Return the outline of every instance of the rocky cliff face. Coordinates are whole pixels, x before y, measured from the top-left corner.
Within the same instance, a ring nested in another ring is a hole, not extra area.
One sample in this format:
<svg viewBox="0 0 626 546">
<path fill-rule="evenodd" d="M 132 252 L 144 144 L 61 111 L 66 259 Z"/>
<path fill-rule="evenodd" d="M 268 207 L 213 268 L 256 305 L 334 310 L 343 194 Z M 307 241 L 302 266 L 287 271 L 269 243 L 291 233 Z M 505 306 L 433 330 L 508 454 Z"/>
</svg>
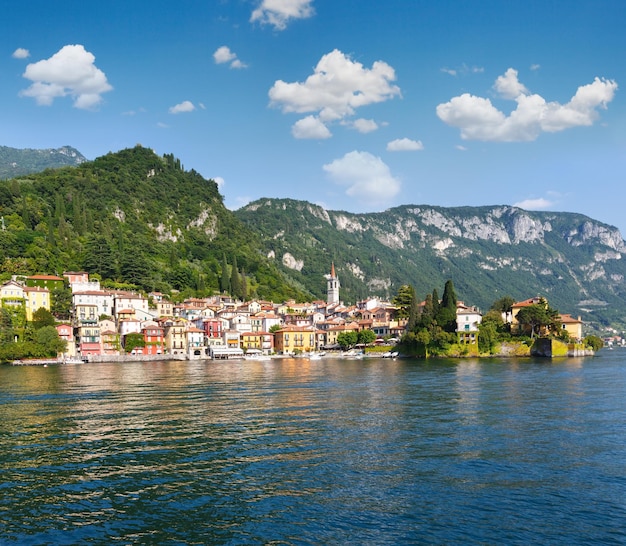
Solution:
<svg viewBox="0 0 626 546">
<path fill-rule="evenodd" d="M 327 210 L 309 203 L 290 200 L 263 199 L 250 204 L 236 213 L 241 219 L 260 233 L 268 253 L 279 261 L 313 292 L 323 295 L 323 277 L 334 260 L 342 285 L 342 298 L 347 301 L 370 294 L 392 296 L 402 284 L 413 284 L 422 296 L 436 287 L 440 292 L 447 278 L 453 279 L 459 296 L 467 302 L 484 308 L 506 294 L 521 299 L 540 294 L 548 298 L 552 305 L 567 313 L 579 313 L 604 322 L 617 319 L 626 301 L 626 263 L 622 258 L 626 252 L 626 245 L 618 229 L 578 214 L 527 211 L 508 206 L 447 208 L 430 206 L 401 206 L 381 213 L 359 214 Z"/>
</svg>

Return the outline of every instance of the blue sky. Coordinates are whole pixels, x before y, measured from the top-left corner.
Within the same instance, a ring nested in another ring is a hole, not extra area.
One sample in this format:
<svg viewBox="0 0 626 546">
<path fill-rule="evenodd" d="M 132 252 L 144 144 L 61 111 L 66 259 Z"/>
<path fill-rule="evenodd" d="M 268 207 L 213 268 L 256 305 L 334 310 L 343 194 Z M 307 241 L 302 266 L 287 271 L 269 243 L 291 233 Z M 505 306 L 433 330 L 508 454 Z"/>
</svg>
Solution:
<svg viewBox="0 0 626 546">
<path fill-rule="evenodd" d="M 74 146 L 90 159 L 140 143 L 160 154 L 174 153 L 186 167 L 218 181 L 227 206 L 233 209 L 260 197 L 304 199 L 331 209 L 358 212 L 381 211 L 400 204 L 463 205 L 515 205 L 530 209 L 578 212 L 616 226 L 626 235 L 626 31 L 626 3 L 622 0 L 439 0 L 242 0 L 55 2 L 36 0 L 6 4 L 0 23 L 0 145 L 22 148 Z"/>
</svg>

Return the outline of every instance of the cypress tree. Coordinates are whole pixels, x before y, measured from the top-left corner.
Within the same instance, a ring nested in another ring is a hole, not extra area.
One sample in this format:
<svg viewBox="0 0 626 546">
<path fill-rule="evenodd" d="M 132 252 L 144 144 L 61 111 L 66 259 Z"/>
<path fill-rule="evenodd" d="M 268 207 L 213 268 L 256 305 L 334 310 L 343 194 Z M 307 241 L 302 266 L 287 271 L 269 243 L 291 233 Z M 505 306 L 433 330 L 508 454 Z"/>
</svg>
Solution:
<svg viewBox="0 0 626 546">
<path fill-rule="evenodd" d="M 407 331 L 412 331 L 414 330 L 418 320 L 418 316 L 419 306 L 417 298 L 414 287 L 410 285 L 411 300 L 409 306 L 407 326 Z"/>
<path fill-rule="evenodd" d="M 222 263 L 222 268 L 220 280 L 220 288 L 223 293 L 229 293 L 230 289 L 230 278 L 228 270 L 228 266 L 225 254 L 224 253 Z"/>
<path fill-rule="evenodd" d="M 454 332 L 456 329 L 456 313 L 457 299 L 452 280 L 448 280 L 445 284 L 441 305 L 438 315 L 438 322 L 447 332 Z"/>
<path fill-rule="evenodd" d="M 233 256 L 233 262 L 232 266 L 230 283 L 231 287 L 231 295 L 236 298 L 241 298 L 241 280 L 239 275 L 236 256 Z"/>
</svg>

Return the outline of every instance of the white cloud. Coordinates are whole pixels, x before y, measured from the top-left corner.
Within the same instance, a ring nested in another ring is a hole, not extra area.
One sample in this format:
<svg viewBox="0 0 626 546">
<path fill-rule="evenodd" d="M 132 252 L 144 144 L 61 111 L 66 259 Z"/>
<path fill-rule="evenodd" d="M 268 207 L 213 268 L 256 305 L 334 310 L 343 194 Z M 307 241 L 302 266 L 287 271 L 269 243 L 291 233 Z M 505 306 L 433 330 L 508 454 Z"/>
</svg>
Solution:
<svg viewBox="0 0 626 546">
<path fill-rule="evenodd" d="M 214 52 L 213 56 L 216 64 L 221 64 L 230 62 L 235 59 L 236 59 L 237 55 L 231 51 L 228 46 L 221 46 Z"/>
<path fill-rule="evenodd" d="M 361 118 L 354 121 L 352 125 L 359 132 L 364 134 L 372 132 L 378 130 L 378 124 L 374 120 Z"/>
<path fill-rule="evenodd" d="M 217 185 L 219 190 L 221 191 L 223 188 L 225 184 L 225 180 L 221 177 L 213 177 L 212 179 L 214 180 Z"/>
<path fill-rule="evenodd" d="M 530 66 L 530 70 L 535 71 L 540 69 L 541 65 L 539 64 L 531 64 Z"/>
<path fill-rule="evenodd" d="M 296 122 L 292 127 L 292 135 L 298 139 L 326 139 L 331 137 L 332 135 L 330 131 L 324 123 L 320 121 L 317 117 L 310 115 Z"/>
<path fill-rule="evenodd" d="M 544 210 L 549 208 L 553 206 L 553 202 L 550 201 L 544 198 L 531 198 L 516 203 L 512 206 L 528 210 Z"/>
<path fill-rule="evenodd" d="M 410 138 L 403 138 L 390 141 L 387 145 L 387 151 L 416 151 L 423 150 L 424 147 L 422 142 L 409 139 Z"/>
<path fill-rule="evenodd" d="M 341 185 L 347 186 L 346 194 L 357 201 L 367 205 L 379 207 L 388 203 L 400 190 L 401 184 L 399 180 L 393 177 L 388 166 L 379 158 L 367 152 L 353 151 L 323 166 L 324 171 L 328 173 L 332 180 Z"/>
<path fill-rule="evenodd" d="M 498 77 L 494 85 L 494 89 L 504 98 L 511 99 L 515 99 L 521 95 L 525 95 L 529 93 L 527 88 L 518 81 L 518 71 L 512 68 L 509 68 L 504 75 Z"/>
<path fill-rule="evenodd" d="M 462 145 L 456 145 L 455 148 L 460 151 L 467 151 L 468 149 L 468 148 Z"/>
<path fill-rule="evenodd" d="M 440 69 L 440 71 L 449 75 L 453 76 L 470 74 L 483 73 L 484 69 L 483 67 L 473 66 L 468 66 L 467 64 L 463 63 L 460 67 L 456 68 L 452 68 L 444 67 Z"/>
<path fill-rule="evenodd" d="M 12 57 L 16 59 L 24 59 L 30 57 L 30 53 L 28 49 L 22 48 L 18 48 L 13 52 Z"/>
<path fill-rule="evenodd" d="M 163 129 L 168 129 L 169 127 L 169 125 L 162 122 L 157 122 L 157 127 Z"/>
<path fill-rule="evenodd" d="M 229 46 L 221 46 L 212 54 L 216 64 L 221 64 L 230 63 L 230 68 L 240 69 L 248 67 L 240 59 L 238 59 L 236 54 L 230 50 Z"/>
<path fill-rule="evenodd" d="M 558 132 L 572 127 L 592 125 L 598 116 L 597 108 L 606 108 L 618 87 L 616 81 L 597 78 L 591 84 L 580 86 L 573 97 L 568 103 L 548 102 L 538 94 L 530 94 L 524 85 L 518 81 L 516 70 L 510 69 L 497 79 L 494 88 L 507 98 L 513 98 L 518 105 L 508 116 L 494 106 L 488 98 L 479 97 L 465 93 L 437 106 L 436 111 L 439 118 L 448 125 L 460 128 L 462 138 L 469 140 L 496 141 L 533 141 L 543 132 Z"/>
<path fill-rule="evenodd" d="M 20 92 L 20 96 L 34 97 L 39 105 L 51 105 L 55 98 L 67 96 L 71 96 L 74 100 L 74 107 L 84 109 L 91 109 L 96 107 L 102 100 L 101 94 L 114 89 L 108 82 L 105 74 L 94 65 L 95 56 L 84 49 L 83 45 L 66 45 L 50 58 L 27 65 L 23 76 L 33 82 L 31 86 Z"/>
<path fill-rule="evenodd" d="M 253 11 L 251 15 L 250 22 L 254 22 L 258 21 L 262 24 L 269 24 L 273 26 L 275 30 L 284 30 L 289 22 L 294 19 L 303 19 L 311 17 L 314 13 L 312 5 L 312 0 L 262 0 L 258 8 Z"/>
<path fill-rule="evenodd" d="M 270 105 L 281 108 L 284 113 L 294 112 L 301 113 L 317 112 L 322 123 L 337 120 L 353 115 L 356 108 L 374 103 L 386 101 L 400 94 L 400 88 L 391 84 L 395 79 L 395 73 L 392 67 L 381 61 L 374 62 L 371 69 L 366 68 L 360 63 L 353 61 L 339 50 L 334 50 L 321 58 L 311 75 L 303 82 L 288 83 L 278 79 L 269 91 Z"/>
<path fill-rule="evenodd" d="M 191 112 L 195 110 L 194 104 L 190 101 L 186 100 L 172 107 L 168 110 L 170 114 L 177 114 L 182 113 Z"/>
</svg>

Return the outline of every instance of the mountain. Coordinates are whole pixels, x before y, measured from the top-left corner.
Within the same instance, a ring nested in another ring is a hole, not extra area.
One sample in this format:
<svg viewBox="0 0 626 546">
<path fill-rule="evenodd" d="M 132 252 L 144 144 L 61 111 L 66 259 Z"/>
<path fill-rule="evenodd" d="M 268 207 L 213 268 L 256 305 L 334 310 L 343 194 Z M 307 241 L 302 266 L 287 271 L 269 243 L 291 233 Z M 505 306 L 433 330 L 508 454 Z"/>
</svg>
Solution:
<svg viewBox="0 0 626 546">
<path fill-rule="evenodd" d="M 172 154 L 161 156 L 140 145 L 73 166 L 0 180 L 0 282 L 16 274 L 59 273 L 68 270 L 84 270 L 101 277 L 104 286 L 133 286 L 149 291 L 155 290 L 182 298 L 218 292 L 283 301 L 292 298 L 301 300 L 325 297 L 326 279 L 333 261 L 341 284 L 341 298 L 348 303 L 370 296 L 393 297 L 403 284 L 412 284 L 421 299 L 436 288 L 440 293 L 447 279 L 452 279 L 459 299 L 485 310 L 496 300 L 507 295 L 519 300 L 538 295 L 545 296 L 552 307 L 598 325 L 621 325 L 626 304 L 626 244 L 617 229 L 579 214 L 528 211 L 508 206 L 446 208 L 423 205 L 405 205 L 381 213 L 359 214 L 329 210 L 306 202 L 286 199 L 260 199 L 234 212 L 226 209 L 216 184 L 192 170 L 188 172 Z"/>
<path fill-rule="evenodd" d="M 553 308 L 603 324 L 619 322 L 626 307 L 626 245 L 618 229 L 581 215 L 572 213 L 532 212 L 509 206 L 493 206 L 448 208 L 420 205 L 399 206 L 380 213 L 358 214 L 327 210 L 319 206 L 297 200 L 264 198 L 251 203 L 236 212 L 237 217 L 259 234 L 265 254 L 313 293 L 322 295 L 325 285 L 324 275 L 328 273 L 333 261 L 342 286 L 341 297 L 348 302 L 369 295 L 394 296 L 402 284 L 412 284 L 421 298 L 436 288 L 440 294 L 447 279 L 453 280 L 457 296 L 468 304 L 477 305 L 486 310 L 496 300 L 504 296 L 511 296 L 518 300 L 540 295 L 545 296 Z"/>
<path fill-rule="evenodd" d="M 14 274 L 59 273 L 69 270 L 83 270 L 101 277 L 105 286 L 133 285 L 147 291 L 156 290 L 167 294 L 180 292 L 181 296 L 201 296 L 225 291 L 239 297 L 252 296 L 282 301 L 289 298 L 304 299 L 311 295 L 264 256 L 256 235 L 239 221 L 224 205 L 215 181 L 205 179 L 193 170 L 187 172 L 173 155 L 158 156 L 150 149 L 138 146 L 76 165 L 0 181 L 0 282 Z"/>
<path fill-rule="evenodd" d="M 88 160 L 77 150 L 69 146 L 65 146 L 55 149 L 20 149 L 3 146 L 0 146 L 0 179 L 6 179 L 43 171 L 49 168 L 57 168 L 65 166 L 72 166 L 79 165 Z"/>
</svg>

